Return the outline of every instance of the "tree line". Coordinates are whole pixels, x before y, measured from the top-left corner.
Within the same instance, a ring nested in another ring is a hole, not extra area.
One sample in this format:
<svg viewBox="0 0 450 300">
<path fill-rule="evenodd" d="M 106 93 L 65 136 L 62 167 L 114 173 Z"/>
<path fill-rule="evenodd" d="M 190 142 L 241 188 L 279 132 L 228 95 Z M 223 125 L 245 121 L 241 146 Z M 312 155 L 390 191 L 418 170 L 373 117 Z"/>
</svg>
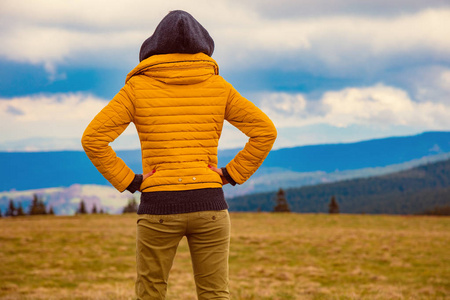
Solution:
<svg viewBox="0 0 450 300">
<path fill-rule="evenodd" d="M 122 212 L 123 213 L 136 213 L 138 209 L 138 204 L 135 198 L 131 197 L 133 198 L 128 199 L 128 201 L 127 205 L 123 207 Z M 81 200 L 79 207 L 77 211 L 77 214 L 87 214 L 89 213 L 86 208 L 86 206 L 83 200 Z M 103 214 L 104 212 L 102 208 L 98 211 L 96 204 L 94 204 L 91 212 L 92 214 L 96 214 L 98 213 Z"/>
<path fill-rule="evenodd" d="M 54 211 L 52 205 L 47 209 L 44 201 L 35 194 L 34 193 L 31 205 L 26 213 L 20 202 L 17 206 L 11 198 L 8 207 L 5 216 L 15 217 L 13 216 L 38 215 L 54 215 Z M 287 200 L 285 191 L 280 188 L 276 195 L 275 204 L 272 211 L 275 212 L 291 212 L 291 207 Z M 450 215 L 450 205 L 444 205 L 442 206 L 436 206 L 432 209 L 428 209 L 416 214 L 448 216 Z M 89 212 L 83 199 L 81 199 L 76 214 L 105 214 L 103 208 L 98 209 L 96 203 Z M 136 213 L 138 209 L 138 204 L 135 198 L 130 198 L 126 206 L 123 206 L 122 213 Z M 341 211 L 335 195 L 332 195 L 328 207 L 328 213 L 333 214 L 337 214 Z M 257 211 L 261 212 L 261 206 L 258 206 Z M 0 209 L 0 217 L 4 216 Z"/>
<path fill-rule="evenodd" d="M 94 203 L 91 211 L 89 212 L 83 199 L 81 199 L 79 206 L 76 212 L 76 214 L 103 214 L 105 213 L 103 209 L 103 208 L 98 209 L 96 204 Z"/>
<path fill-rule="evenodd" d="M 277 194 L 276 200 L 276 204 L 273 209 L 273 212 L 291 212 L 291 210 L 288 202 L 285 195 L 285 191 L 284 190 L 280 188 Z M 335 196 L 333 195 L 330 200 L 330 202 L 328 205 L 328 212 L 331 214 L 338 214 L 339 212 L 339 205 L 337 201 Z M 257 211 L 261 211 L 260 207 Z"/>
<path fill-rule="evenodd" d="M 360 178 L 330 183 L 286 189 L 286 198 L 292 211 L 310 213 L 327 212 L 330 199 L 334 195 L 339 203 L 340 212 L 351 213 L 384 214 L 419 214 L 423 212 L 437 214 L 442 214 L 446 211 L 445 207 L 450 206 L 450 160 L 446 160 L 421 166 L 407 170 L 386 175 L 367 178 Z M 254 211 L 258 209 L 265 211 L 272 211 L 274 204 L 274 192 L 269 192 L 245 195 L 227 199 L 231 211 Z"/>
<path fill-rule="evenodd" d="M 37 195 L 38 194 L 33 194 L 33 198 L 31 203 L 27 210 L 23 207 L 21 202 L 15 203 L 13 199 L 9 199 L 8 207 L 5 213 L 0 210 L 0 217 L 6 216 L 7 217 L 13 217 L 31 215 L 55 215 L 54 210 L 52 206 L 47 207 L 42 198 Z M 81 199 L 79 206 L 75 214 L 89 214 L 87 213 L 96 214 L 103 214 L 104 212 L 103 208 L 98 209 L 95 203 L 91 211 L 86 208 L 86 205 L 83 199 Z"/>
<path fill-rule="evenodd" d="M 0 217 L 6 216 L 7 217 L 12 217 L 30 215 L 53 215 L 55 214 L 52 206 L 47 207 L 44 202 L 43 199 L 36 194 L 34 194 L 30 205 L 27 210 L 23 207 L 21 202 L 15 203 L 13 199 L 10 199 L 7 210 L 3 213 L 0 208 Z M 85 202 L 82 198 L 75 213 L 77 214 L 102 214 L 106 213 L 102 207 L 99 207 L 94 203 L 91 210 L 88 209 Z M 129 198 L 127 205 L 122 208 L 122 213 L 136 213 L 138 209 L 138 204 L 135 198 Z"/>
<path fill-rule="evenodd" d="M 33 198 L 30 206 L 27 211 L 22 207 L 22 203 L 20 201 L 16 206 L 13 199 L 10 199 L 9 202 L 8 207 L 5 213 L 5 216 L 16 217 L 14 216 L 37 215 L 54 215 L 54 211 L 52 205 L 47 209 L 45 204 L 41 197 L 40 199 L 37 194 L 33 194 Z M 0 210 L 0 217 L 4 215 L 2 213 Z"/>
<path fill-rule="evenodd" d="M 128 201 L 127 205 L 123 207 L 122 213 L 136 213 L 138 209 L 138 204 L 135 198 L 130 198 Z M 86 207 L 86 205 L 83 199 L 80 202 L 79 206 L 76 213 L 79 214 L 87 214 L 89 213 Z M 96 205 L 97 204 L 94 204 L 92 209 L 90 213 L 93 214 L 101 214 L 105 213 L 102 207 L 99 211 Z"/>
<path fill-rule="evenodd" d="M 290 204 L 288 202 L 286 198 L 286 194 L 284 190 L 280 188 L 277 194 L 276 193 L 276 198 L 275 202 L 276 204 L 273 208 L 272 212 L 291 212 Z M 445 216 L 450 216 L 450 205 L 444 205 L 440 206 L 438 205 L 431 209 L 427 209 L 421 212 L 415 213 L 418 215 L 424 215 Z M 331 196 L 330 201 L 328 204 L 328 214 L 340 214 L 340 208 L 335 195 Z M 257 212 L 261 212 L 261 206 L 258 205 Z"/>
</svg>

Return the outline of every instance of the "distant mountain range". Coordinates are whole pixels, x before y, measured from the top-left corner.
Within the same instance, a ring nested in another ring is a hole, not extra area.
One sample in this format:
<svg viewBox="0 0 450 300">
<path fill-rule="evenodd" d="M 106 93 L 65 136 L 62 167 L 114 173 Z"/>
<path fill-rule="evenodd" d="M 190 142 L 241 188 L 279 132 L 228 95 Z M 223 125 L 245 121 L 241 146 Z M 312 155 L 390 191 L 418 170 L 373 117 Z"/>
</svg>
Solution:
<svg viewBox="0 0 450 300">
<path fill-rule="evenodd" d="M 225 192 L 228 197 L 270 190 L 274 190 L 280 187 L 293 187 L 360 177 L 378 175 L 401 170 L 432 161 L 447 159 L 450 152 L 450 132 L 427 132 L 414 136 L 385 138 L 354 143 L 305 146 L 275 150 L 271 152 L 262 166 L 246 184 L 238 187 L 226 187 Z M 76 184 L 110 185 L 98 172 L 83 151 L 60 151 L 58 152 L 0 152 L 0 191 L 23 190 L 57 187 L 66 187 Z M 117 153 L 137 174 L 142 172 L 140 150 L 117 151 Z M 219 151 L 219 165 L 224 167 L 235 155 L 239 149 Z"/>
<path fill-rule="evenodd" d="M 270 153 L 268 159 L 264 164 L 264 167 L 274 167 L 286 169 L 298 172 L 310 172 L 319 170 L 326 172 L 361 169 L 366 168 L 383 167 L 394 164 L 398 164 L 431 155 L 450 152 L 450 132 L 427 132 L 414 136 L 394 137 L 364 141 L 355 143 L 339 144 L 330 144 L 298 147 L 281 149 Z"/>
<path fill-rule="evenodd" d="M 286 198 L 293 212 L 327 212 L 331 197 L 335 196 L 341 212 L 348 213 L 393 214 L 415 214 L 438 207 L 450 206 L 450 160 L 446 160 L 387 175 L 368 178 L 349 180 L 326 184 L 296 188 L 286 190 Z M 276 200 L 276 192 L 254 194 L 228 199 L 231 211 L 272 211 Z"/>
<path fill-rule="evenodd" d="M 288 189 L 288 199 L 295 211 L 308 212 L 324 212 L 331 195 L 337 195 L 343 212 L 362 213 L 414 213 L 447 202 L 450 197 L 446 181 L 450 177 L 447 171 L 439 173 L 439 168 L 428 167 L 441 165 L 446 170 L 450 156 L 450 132 L 428 132 L 415 136 L 388 138 L 348 144 L 339 144 L 298 147 L 272 151 L 260 169 L 242 186 L 225 186 L 224 190 L 232 210 L 254 211 L 259 208 L 269 211 L 273 208 L 275 191 L 281 188 Z M 119 213 L 128 200 L 132 195 L 127 192 L 120 194 L 101 176 L 82 151 L 63 151 L 62 152 L 0 153 L 0 209 L 4 212 L 10 199 L 20 202 L 24 208 L 28 207 L 34 192 L 42 197 L 46 204 L 52 206 L 57 214 L 73 214 L 82 198 L 86 201 L 88 210 L 94 205 L 112 213 Z M 117 151 L 117 154 L 136 172 L 141 172 L 141 159 L 140 150 Z M 219 165 L 223 166 L 234 157 L 238 149 L 219 151 Z M 373 187 L 383 186 L 371 194 Z M 133 195 L 138 200 L 139 194 Z M 425 179 L 426 187 L 422 184 Z M 408 170 L 400 173 L 394 172 Z"/>
<path fill-rule="evenodd" d="M 419 213 L 438 207 L 450 206 L 450 159 L 382 176 L 341 181 L 333 183 L 287 189 L 286 196 L 291 208 L 295 212 L 326 212 L 331 196 L 335 196 L 343 213 L 361 213 L 410 214 Z M 20 191 L 0 192 L 0 210 L 5 214 L 9 199 L 13 199 L 16 206 L 20 203 L 23 208 L 28 212 L 33 194 L 37 194 L 47 204 L 47 209 L 51 206 L 56 214 L 70 215 L 75 213 L 82 198 L 86 204 L 87 211 L 91 211 L 94 205 L 98 208 L 110 213 L 121 213 L 129 198 L 133 197 L 138 200 L 139 194 L 132 195 L 128 192 L 118 193 L 113 187 L 100 185 L 83 185 L 75 184 L 65 188 L 54 188 Z M 276 191 L 253 194 L 227 199 L 231 211 L 255 211 L 259 209 L 263 211 L 271 211 L 275 205 Z"/>
</svg>

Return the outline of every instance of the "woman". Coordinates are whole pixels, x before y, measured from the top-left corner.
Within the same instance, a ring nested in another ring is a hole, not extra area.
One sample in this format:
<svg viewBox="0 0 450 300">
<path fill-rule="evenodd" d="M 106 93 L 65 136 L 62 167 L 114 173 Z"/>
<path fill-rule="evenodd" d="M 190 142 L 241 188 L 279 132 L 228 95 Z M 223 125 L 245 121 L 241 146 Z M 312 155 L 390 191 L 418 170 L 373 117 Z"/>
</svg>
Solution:
<svg viewBox="0 0 450 300">
<path fill-rule="evenodd" d="M 179 241 L 186 235 L 190 249 L 198 299 L 229 299 L 228 282 L 228 259 L 230 235 L 230 221 L 222 188 L 224 184 L 242 184 L 257 170 L 271 149 L 276 137 L 276 129 L 268 117 L 254 105 L 243 97 L 218 74 L 218 65 L 211 57 L 215 44 L 206 29 L 185 11 L 171 11 L 158 25 L 153 35 L 144 42 L 140 51 L 140 64 L 128 74 L 124 87 L 92 121 L 83 134 L 82 145 L 91 161 L 109 182 L 122 193 L 126 189 L 133 193 L 137 190 L 142 191 L 137 220 L 137 271 L 136 292 L 138 299 L 165 299 L 168 277 Z M 115 153 L 108 144 L 114 140 L 124 131 L 131 121 L 135 124 L 140 138 L 144 174 L 135 174 Z M 249 137 L 249 141 L 236 157 L 223 168 L 217 168 L 217 147 L 224 120 L 228 121 Z"/>
</svg>

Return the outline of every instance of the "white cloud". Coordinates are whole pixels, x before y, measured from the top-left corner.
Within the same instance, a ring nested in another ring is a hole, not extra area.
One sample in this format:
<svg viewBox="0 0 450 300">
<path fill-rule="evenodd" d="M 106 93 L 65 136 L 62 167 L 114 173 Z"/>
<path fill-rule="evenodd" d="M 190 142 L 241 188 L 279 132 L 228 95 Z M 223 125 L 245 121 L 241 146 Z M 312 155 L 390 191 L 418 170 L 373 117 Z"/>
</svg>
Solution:
<svg viewBox="0 0 450 300">
<path fill-rule="evenodd" d="M 443 70 L 439 75 L 439 77 L 437 83 L 439 88 L 447 92 L 448 93 L 450 93 L 450 69 L 445 69 L 447 70 Z M 447 99 L 450 103 L 450 100 L 447 96 Z"/>
<path fill-rule="evenodd" d="M 94 32 L 51 27 L 45 27 L 28 25 L 12 29 L 7 32 L 1 32 L 0 36 L 3 40 L 3 46 L 0 50 L 0 55 L 10 60 L 35 64 L 43 64 L 45 68 L 50 74 L 54 74 L 57 64 L 78 63 L 85 65 L 93 64 L 97 65 L 101 64 L 105 67 L 117 60 L 121 61 L 116 58 L 124 56 L 127 58 L 131 56 L 130 54 L 138 54 L 137 50 L 125 55 L 130 49 L 130 44 L 136 46 L 136 41 L 141 39 L 143 35 L 136 31 L 116 32 Z"/>
<path fill-rule="evenodd" d="M 265 105 L 269 105 L 271 109 L 274 113 L 281 114 L 285 116 L 298 116 L 302 114 L 305 110 L 306 106 L 306 100 L 302 94 L 290 94 L 282 92 L 280 93 L 273 93 L 265 95 L 264 100 L 263 99 Z"/>
<path fill-rule="evenodd" d="M 383 76 L 383 82 L 389 83 L 392 86 L 396 86 L 408 91 L 409 94 L 412 99 L 417 102 L 427 102 L 442 103 L 446 105 L 450 105 L 450 69 L 445 64 L 441 65 L 431 63 L 433 64 L 427 64 L 411 65 L 411 66 L 390 71 Z"/>
<path fill-rule="evenodd" d="M 272 93 L 260 95 L 262 99 L 260 106 L 274 121 L 277 127 L 283 128 L 308 126 L 320 124 L 330 125 L 336 127 L 345 127 L 360 125 L 384 129 L 397 126 L 402 126 L 416 129 L 421 131 L 432 130 L 450 130 L 450 104 L 438 103 L 430 101 L 414 102 L 404 90 L 379 84 L 374 86 L 362 88 L 347 88 L 342 90 L 325 92 L 319 100 L 306 100 L 303 94 Z M 298 99 L 303 99 L 299 103 Z"/>
<path fill-rule="evenodd" d="M 183 0 L 171 1 L 119 0 L 114 2 L 99 0 L 94 1 L 86 0 L 73 1 L 43 0 L 3 0 L 0 6 L 0 36 L 2 43 L 0 50 L 0 56 L 14 61 L 38 64 L 55 64 L 74 63 L 78 66 L 83 65 L 108 67 L 112 64 L 122 66 L 133 66 L 138 60 L 139 49 L 143 41 L 151 35 L 159 22 L 169 11 L 176 9 L 183 9 L 189 11 L 207 28 L 212 28 L 217 21 L 232 16 L 243 19 L 246 12 L 239 13 L 239 11 L 221 1 L 216 2 L 204 0 L 200 0 L 190 4 Z M 218 11 L 222 14 L 211 14 Z"/>
<path fill-rule="evenodd" d="M 10 119 L 22 124 L 30 124 L 49 121 L 56 125 L 62 122 L 85 121 L 89 120 L 104 107 L 107 103 L 103 100 L 90 95 L 78 94 L 55 94 L 53 95 L 40 95 L 25 97 L 18 97 L 10 99 L 0 99 L 0 107 L 1 119 Z M 9 114 L 6 108 L 10 107 L 22 112 L 19 114 Z"/>
<path fill-rule="evenodd" d="M 38 95 L 5 99 L 0 98 L 0 126 L 1 130 L 0 141 L 0 151 L 40 151 L 63 150 L 81 150 L 81 137 L 86 127 L 96 114 L 107 104 L 106 100 L 88 94 L 78 93 Z M 244 146 L 248 138 L 232 126 L 225 124 L 220 142 L 221 148 L 235 148 Z M 139 149 L 140 145 L 135 126 L 131 124 L 111 145 L 114 149 Z"/>
<path fill-rule="evenodd" d="M 58 72 L 59 67 L 120 68 L 131 69 L 137 63 L 140 46 L 168 11 L 175 9 L 186 9 L 209 30 L 216 43 L 215 57 L 222 69 L 239 71 L 256 67 L 262 72 L 298 70 L 317 79 L 361 79 L 356 83 L 381 81 L 388 83 L 361 88 L 349 88 L 325 92 L 320 99 L 308 99 L 307 94 L 266 93 L 260 105 L 275 121 L 279 128 L 304 128 L 321 124 L 338 128 L 361 126 L 376 128 L 399 126 L 421 130 L 449 130 L 450 81 L 450 39 L 447 30 L 450 26 L 450 7 L 439 0 L 422 1 L 414 0 L 360 2 L 356 0 L 330 1 L 323 0 L 313 1 L 308 0 L 275 2 L 264 0 L 173 1 L 119 0 L 115 1 L 3 0 L 0 4 L 0 59 L 42 65 L 51 80 L 64 79 L 66 74 Z M 107 102 L 103 99 L 80 93 L 41 95 L 0 100 L 1 141 L 50 138 L 43 147 L 55 147 L 54 139 L 59 139 L 65 146 L 78 144 L 78 140 L 90 120 Z M 241 146 L 246 138 L 226 125 L 221 144 L 225 148 Z M 292 134 L 279 138 L 292 144 Z M 131 128 L 126 134 L 133 136 Z"/>
<path fill-rule="evenodd" d="M 46 64 L 60 64 L 67 63 L 105 65 L 113 63 L 129 67 L 134 66 L 141 43 L 151 34 L 159 21 L 168 11 L 176 8 L 185 9 L 190 12 L 209 30 L 216 42 L 216 59 L 226 68 L 247 68 L 257 65 L 262 68 L 273 66 L 283 69 L 298 68 L 315 73 L 337 74 L 372 69 L 382 69 L 391 64 L 396 64 L 408 58 L 416 60 L 417 56 L 450 61 L 450 41 L 447 30 L 450 26 L 450 8 L 428 8 L 418 5 L 419 10 L 404 14 L 382 16 L 335 14 L 316 15 L 312 17 L 276 18 L 256 13 L 251 3 L 227 1 L 198 1 L 191 3 L 184 1 L 131 1 L 120 0 L 114 2 L 81 0 L 72 2 L 43 0 L 31 1 L 17 1 L 7 0 L 2 2 L 0 37 L 2 41 L 0 56 L 16 61 Z M 284 1 L 286 7 L 296 7 L 295 1 Z M 269 4 L 263 2 L 262 9 Z"/>
<path fill-rule="evenodd" d="M 270 0 L 245 0 L 245 6 L 252 10 L 257 12 L 262 15 L 271 18 L 287 18 L 310 17 L 315 17 L 318 15 L 334 15 L 338 14 L 351 15 L 367 15 L 365 16 L 394 15 L 404 13 L 413 13 L 431 7 L 445 7 L 449 4 L 444 0 L 398 0 L 394 1 L 390 0 L 365 1 L 357 0 L 340 0 L 336 1 L 322 0 L 280 0 L 276 1 Z M 242 5 L 243 1 L 237 0 L 230 0 L 235 5 Z"/>
<path fill-rule="evenodd" d="M 273 120 L 279 131 L 279 137 L 275 148 L 330 141 L 353 141 L 366 138 L 406 134 L 430 130 L 450 130 L 450 103 L 445 104 L 430 101 L 414 102 L 404 90 L 380 84 L 375 86 L 360 88 L 348 88 L 324 93 L 319 100 L 308 99 L 305 94 L 271 93 L 257 94 L 249 99 L 261 99 L 257 104 Z M 81 150 L 80 139 L 83 131 L 95 115 L 106 105 L 107 101 L 87 94 L 77 93 L 41 95 L 8 99 L 0 99 L 0 127 L 2 131 L 0 142 L 0 151 L 29 151 L 75 149 Z M 221 149 L 244 147 L 247 140 L 246 136 L 227 123 L 224 127 L 220 144 Z M 132 124 L 112 145 L 114 149 L 135 149 L 140 147 L 135 128 Z"/>
<path fill-rule="evenodd" d="M 108 102 L 104 100 L 87 94 L 77 93 L 71 93 L 67 94 L 39 95 L 6 99 L 0 99 L 0 126 L 1 130 L 0 147 L 1 151 L 10 150 L 18 150 L 21 146 L 25 150 L 31 150 L 68 149 L 81 148 L 80 140 L 84 130 L 92 119 Z M 126 132 L 131 132 L 128 128 Z M 132 130 L 134 126 L 130 126 Z"/>
</svg>

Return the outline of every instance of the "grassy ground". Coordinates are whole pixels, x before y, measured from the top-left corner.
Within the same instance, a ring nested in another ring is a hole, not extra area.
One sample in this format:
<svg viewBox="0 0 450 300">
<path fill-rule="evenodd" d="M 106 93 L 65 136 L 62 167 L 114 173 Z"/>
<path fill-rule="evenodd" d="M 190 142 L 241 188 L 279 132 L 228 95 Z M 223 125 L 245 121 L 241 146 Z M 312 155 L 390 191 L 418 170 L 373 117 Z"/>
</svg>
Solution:
<svg viewBox="0 0 450 300">
<path fill-rule="evenodd" d="M 230 287 L 233 299 L 450 299 L 450 218 L 355 215 L 233 213 L 232 218 L 232 235 L 230 261 Z M 135 271 L 135 215 L 91 215 L 70 217 L 29 217 L 0 219 L 0 299 L 133 299 Z M 188 248 L 184 238 L 176 257 L 169 284 L 168 299 L 196 299 Z"/>
</svg>

